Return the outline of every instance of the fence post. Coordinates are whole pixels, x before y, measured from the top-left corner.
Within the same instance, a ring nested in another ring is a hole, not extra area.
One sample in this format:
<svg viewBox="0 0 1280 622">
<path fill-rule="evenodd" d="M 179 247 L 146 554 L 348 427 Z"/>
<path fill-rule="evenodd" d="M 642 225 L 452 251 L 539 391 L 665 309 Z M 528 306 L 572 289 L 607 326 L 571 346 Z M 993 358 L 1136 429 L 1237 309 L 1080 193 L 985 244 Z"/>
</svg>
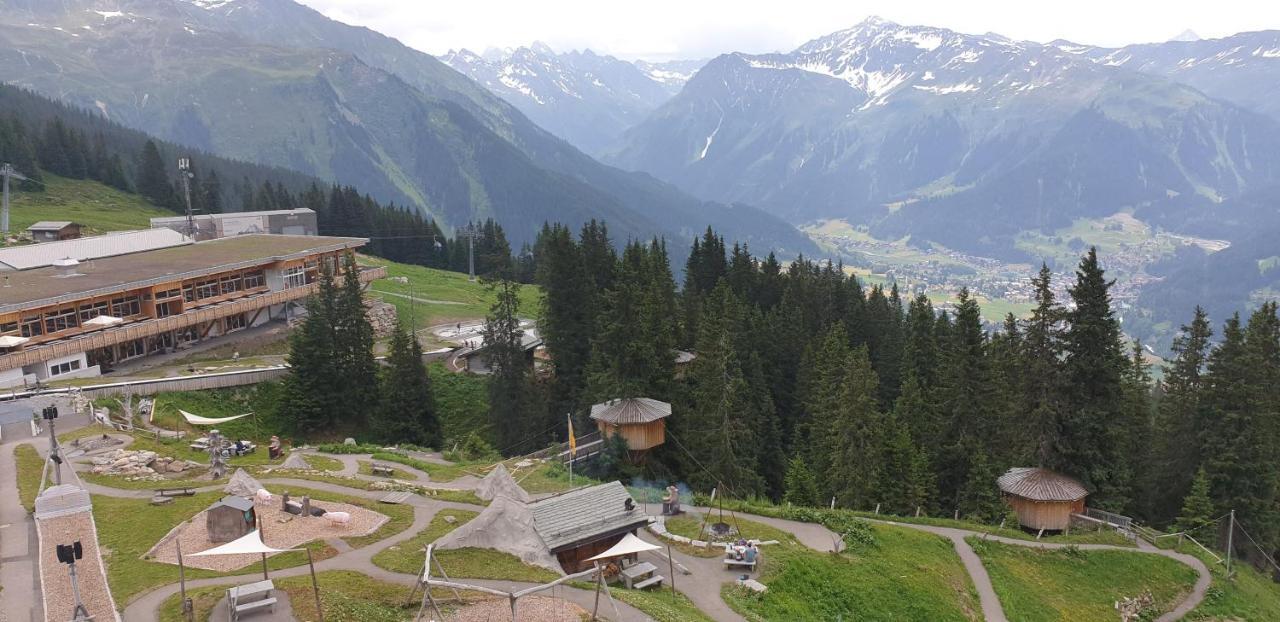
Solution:
<svg viewBox="0 0 1280 622">
<path fill-rule="evenodd" d="M 831 499 L 830 505 L 830 509 L 834 510 L 835 506 L 835 499 L 834 495 Z"/>
<path fill-rule="evenodd" d="M 921 511 L 921 506 L 917 506 L 915 513 L 915 517 L 919 518 Z"/>
<path fill-rule="evenodd" d="M 877 503 L 875 510 L 875 515 L 879 516 L 880 512 L 881 504 Z"/>
<path fill-rule="evenodd" d="M 958 521 L 959 519 L 959 509 L 957 508 L 954 513 L 954 520 Z"/>
</svg>

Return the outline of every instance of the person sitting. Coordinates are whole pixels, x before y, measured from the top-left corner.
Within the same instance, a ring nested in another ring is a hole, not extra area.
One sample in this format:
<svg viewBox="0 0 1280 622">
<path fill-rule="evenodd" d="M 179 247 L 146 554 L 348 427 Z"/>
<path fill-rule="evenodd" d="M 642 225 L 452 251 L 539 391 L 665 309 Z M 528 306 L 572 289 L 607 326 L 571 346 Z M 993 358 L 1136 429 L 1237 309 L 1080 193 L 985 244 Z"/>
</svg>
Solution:
<svg viewBox="0 0 1280 622">
<path fill-rule="evenodd" d="M 749 544 L 745 550 L 744 559 L 746 562 L 754 564 L 756 561 L 758 555 L 758 551 L 754 544 Z"/>
<path fill-rule="evenodd" d="M 236 440 L 234 447 L 234 455 L 239 456 L 244 455 L 246 448 L 245 443 L 241 440 Z"/>
<path fill-rule="evenodd" d="M 274 435 L 270 437 L 269 448 L 269 458 L 273 459 L 278 458 L 281 454 L 281 443 L 278 436 Z"/>
</svg>

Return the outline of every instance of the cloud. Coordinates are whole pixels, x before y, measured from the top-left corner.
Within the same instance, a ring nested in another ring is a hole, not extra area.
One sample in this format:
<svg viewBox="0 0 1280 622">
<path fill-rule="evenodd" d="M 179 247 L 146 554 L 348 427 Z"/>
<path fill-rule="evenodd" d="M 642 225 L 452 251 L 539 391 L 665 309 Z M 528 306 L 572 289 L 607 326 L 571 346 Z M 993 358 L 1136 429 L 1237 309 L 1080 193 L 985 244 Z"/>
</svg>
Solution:
<svg viewBox="0 0 1280 622">
<path fill-rule="evenodd" d="M 759 53 L 792 49 L 803 42 L 852 25 L 872 14 L 905 24 L 938 26 L 971 33 L 996 32 L 1013 38 L 1045 41 L 1061 38 L 1087 43 L 1118 46 L 1130 43 L 1165 40 L 1190 27 L 1203 36 L 1224 36 L 1236 32 L 1280 27 L 1280 2 L 1221 0 L 1211 3 L 1188 0 L 1076 0 L 1054 4 L 1021 0 L 863 0 L 858 2 L 819 0 L 653 0 L 629 3 L 570 0 L 515 1 L 329 0 L 299 0 L 334 19 L 368 27 L 394 37 L 415 48 L 437 55 L 462 46 L 478 51 L 491 47 L 517 47 L 539 39 L 560 50 L 589 48 L 627 58 L 705 58 L 732 51 Z"/>
</svg>

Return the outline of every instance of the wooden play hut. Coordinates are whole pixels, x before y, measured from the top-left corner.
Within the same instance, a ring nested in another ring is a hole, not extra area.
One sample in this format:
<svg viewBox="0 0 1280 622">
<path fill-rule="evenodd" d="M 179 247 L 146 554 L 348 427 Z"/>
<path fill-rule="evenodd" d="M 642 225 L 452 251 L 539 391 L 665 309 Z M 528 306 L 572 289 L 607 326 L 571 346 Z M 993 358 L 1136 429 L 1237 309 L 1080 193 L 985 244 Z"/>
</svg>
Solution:
<svg viewBox="0 0 1280 622">
<path fill-rule="evenodd" d="M 633 453 L 642 453 L 665 442 L 665 419 L 671 415 L 671 404 L 648 398 L 626 398 L 612 400 L 592 406 L 590 416 L 595 421 L 602 436 L 621 435 Z"/>
<path fill-rule="evenodd" d="M 256 514 L 253 501 L 237 496 L 226 496 L 209 508 L 206 513 L 206 524 L 209 541 L 217 543 L 229 542 L 239 538 L 254 530 L 256 526 Z"/>
<path fill-rule="evenodd" d="M 997 479 L 1004 498 L 1015 511 L 1022 526 L 1031 530 L 1062 531 L 1068 529 L 1073 514 L 1082 514 L 1085 510 L 1085 502 L 1088 492 L 1081 483 L 1071 478 L 1047 469 L 1035 467 L 1014 467 Z"/>
</svg>

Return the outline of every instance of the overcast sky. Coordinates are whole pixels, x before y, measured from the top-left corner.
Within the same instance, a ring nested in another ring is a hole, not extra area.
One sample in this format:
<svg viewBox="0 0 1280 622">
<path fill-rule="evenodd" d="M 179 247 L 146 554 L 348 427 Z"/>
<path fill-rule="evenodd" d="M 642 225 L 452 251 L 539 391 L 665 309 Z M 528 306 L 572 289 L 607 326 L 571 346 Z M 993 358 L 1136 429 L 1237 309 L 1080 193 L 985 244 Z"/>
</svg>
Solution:
<svg viewBox="0 0 1280 622">
<path fill-rule="evenodd" d="M 665 59 L 710 57 L 727 51 L 762 52 L 789 50 L 805 41 L 852 25 L 873 14 L 901 23 L 944 27 L 967 33 L 995 32 L 1017 39 L 1044 41 L 1063 38 L 1085 43 L 1110 46 L 1166 40 L 1189 28 L 1207 39 L 1249 30 L 1280 29 L 1280 3 L 1275 0 L 1074 0 L 1051 2 L 1020 0 L 645 0 L 622 3 L 608 0 L 298 0 L 342 22 L 370 27 L 423 51 L 438 54 L 463 46 L 479 53 L 488 47 L 513 47 L 540 40 L 561 51 L 586 48 L 627 58 Z"/>
</svg>

